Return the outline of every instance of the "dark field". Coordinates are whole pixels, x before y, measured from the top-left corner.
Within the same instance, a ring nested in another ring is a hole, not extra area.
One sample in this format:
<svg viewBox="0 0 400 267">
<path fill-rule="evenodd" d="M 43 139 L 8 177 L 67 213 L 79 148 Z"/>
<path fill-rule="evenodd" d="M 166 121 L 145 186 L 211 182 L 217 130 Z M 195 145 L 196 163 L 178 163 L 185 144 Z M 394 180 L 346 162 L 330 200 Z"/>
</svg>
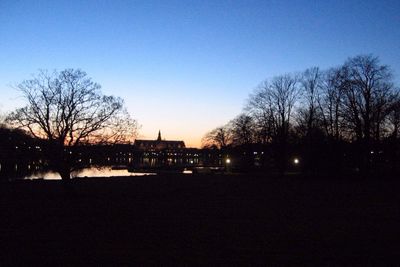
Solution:
<svg viewBox="0 0 400 267">
<path fill-rule="evenodd" d="M 400 234 L 399 225 L 400 181 L 395 179 L 387 180 L 373 179 L 369 180 L 336 178 L 323 180 L 292 176 L 282 178 L 245 175 L 174 175 L 150 177 L 76 180 L 72 182 L 73 192 L 66 192 L 60 181 L 25 181 L 0 184 L 1 210 L 0 237 L 1 247 L 0 266 L 65 265 L 127 266 L 136 264 L 157 265 L 252 265 L 257 264 L 286 265 L 386 265 L 400 262 Z"/>
</svg>

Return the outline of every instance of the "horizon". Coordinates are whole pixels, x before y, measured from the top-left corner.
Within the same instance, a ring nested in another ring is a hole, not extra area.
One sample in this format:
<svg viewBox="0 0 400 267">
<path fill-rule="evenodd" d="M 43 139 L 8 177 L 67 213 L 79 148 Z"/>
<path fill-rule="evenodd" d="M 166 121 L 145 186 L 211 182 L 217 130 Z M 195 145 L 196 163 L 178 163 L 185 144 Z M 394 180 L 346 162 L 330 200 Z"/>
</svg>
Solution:
<svg viewBox="0 0 400 267">
<path fill-rule="evenodd" d="M 180 1 L 160 2 L 152 1 L 128 3 L 122 1 L 104 2 L 92 1 L 39 1 L 35 4 L 26 2 L 2 1 L 0 5 L 0 59 L 3 63 L 0 67 L 0 91 L 3 96 L 0 105 L 0 113 L 8 112 L 23 105 L 18 92 L 10 86 L 32 77 L 38 69 L 59 70 L 71 67 L 83 69 L 95 82 L 101 84 L 104 95 L 114 95 L 124 99 L 129 112 L 142 127 L 139 131 L 138 139 L 154 140 L 159 129 L 166 140 L 183 140 L 187 147 L 200 147 L 202 137 L 209 131 L 228 122 L 241 112 L 247 99 L 260 82 L 280 74 L 298 72 L 317 65 L 323 70 L 342 64 L 347 58 L 361 54 L 372 54 L 379 57 L 382 64 L 390 66 L 394 74 L 394 82 L 398 85 L 400 70 L 400 41 L 399 18 L 400 3 L 396 1 L 363 1 L 311 3 L 307 1 L 286 2 L 272 1 L 232 1 L 210 2 L 191 1 L 184 4 Z"/>
</svg>

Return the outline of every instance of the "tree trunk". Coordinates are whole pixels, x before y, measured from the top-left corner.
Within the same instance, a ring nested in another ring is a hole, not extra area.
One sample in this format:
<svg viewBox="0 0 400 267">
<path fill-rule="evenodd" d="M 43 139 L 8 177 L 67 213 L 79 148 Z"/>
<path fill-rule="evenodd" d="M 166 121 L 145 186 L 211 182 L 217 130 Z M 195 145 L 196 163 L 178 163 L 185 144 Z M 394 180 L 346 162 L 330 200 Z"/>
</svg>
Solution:
<svg viewBox="0 0 400 267">
<path fill-rule="evenodd" d="M 69 169 L 68 171 L 66 167 L 65 169 L 63 169 L 58 171 L 63 181 L 69 181 L 71 179 L 71 175 Z"/>
</svg>

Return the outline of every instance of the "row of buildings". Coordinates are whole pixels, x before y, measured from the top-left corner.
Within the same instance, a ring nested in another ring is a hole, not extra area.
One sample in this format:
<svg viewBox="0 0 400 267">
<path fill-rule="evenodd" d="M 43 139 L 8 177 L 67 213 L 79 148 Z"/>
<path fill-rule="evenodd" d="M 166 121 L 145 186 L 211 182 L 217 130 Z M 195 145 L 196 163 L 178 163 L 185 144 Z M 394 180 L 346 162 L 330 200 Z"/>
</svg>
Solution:
<svg viewBox="0 0 400 267">
<path fill-rule="evenodd" d="M 227 161 L 232 167 L 237 166 L 242 158 L 247 159 L 249 154 L 243 155 L 239 155 L 233 151 L 222 151 L 218 149 L 196 148 L 187 148 L 184 141 L 167 140 L 163 139 L 160 131 L 157 138 L 153 140 L 144 140 L 138 139 L 132 144 L 96 145 L 90 145 L 71 147 L 65 150 L 65 157 L 72 162 L 78 167 L 82 168 L 90 166 L 111 166 L 117 168 L 128 168 L 133 171 L 159 170 L 176 170 L 190 169 L 194 170 L 198 167 L 216 167 L 216 169 L 226 167 Z M 45 141 L 41 140 L 36 140 L 24 135 L 10 131 L 1 135 L 0 146 L 0 178 L 3 176 L 9 177 L 13 175 L 18 176 L 25 175 L 36 171 L 52 169 L 49 157 L 53 153 L 49 150 Z M 257 165 L 259 158 L 264 152 L 251 152 L 251 156 L 252 165 Z"/>
<path fill-rule="evenodd" d="M 66 156 L 71 158 L 72 161 L 75 161 L 75 165 L 81 164 L 82 167 L 91 165 L 104 166 L 112 166 L 116 168 L 125 168 L 127 167 L 133 171 L 141 171 L 149 169 L 161 169 L 182 170 L 187 168 L 203 166 L 212 167 L 223 166 L 227 156 L 217 149 L 208 149 L 186 148 L 184 141 L 162 140 L 161 133 L 160 131 L 156 140 L 142 140 L 138 139 L 132 144 L 96 145 L 74 147 L 70 148 Z"/>
</svg>

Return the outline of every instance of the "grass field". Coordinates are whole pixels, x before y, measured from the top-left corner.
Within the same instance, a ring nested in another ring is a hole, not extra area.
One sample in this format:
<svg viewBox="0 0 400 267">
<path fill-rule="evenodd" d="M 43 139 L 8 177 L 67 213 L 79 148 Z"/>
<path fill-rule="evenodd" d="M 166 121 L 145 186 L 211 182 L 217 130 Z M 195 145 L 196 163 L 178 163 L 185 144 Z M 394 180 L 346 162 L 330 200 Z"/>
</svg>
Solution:
<svg viewBox="0 0 400 267">
<path fill-rule="evenodd" d="M 309 179 L 295 175 L 281 178 L 256 175 L 166 175 L 144 177 L 101 179 L 77 179 L 72 181 L 73 191 L 66 192 L 60 181 L 23 181 L 0 184 L 1 215 L 0 239 L 1 245 L 0 266 L 33 266 L 40 265 L 65 266 L 88 265 L 104 266 L 157 265 L 292 265 L 386 265 L 400 262 L 400 181 L 395 179 L 388 180 L 370 179 Z"/>
</svg>

